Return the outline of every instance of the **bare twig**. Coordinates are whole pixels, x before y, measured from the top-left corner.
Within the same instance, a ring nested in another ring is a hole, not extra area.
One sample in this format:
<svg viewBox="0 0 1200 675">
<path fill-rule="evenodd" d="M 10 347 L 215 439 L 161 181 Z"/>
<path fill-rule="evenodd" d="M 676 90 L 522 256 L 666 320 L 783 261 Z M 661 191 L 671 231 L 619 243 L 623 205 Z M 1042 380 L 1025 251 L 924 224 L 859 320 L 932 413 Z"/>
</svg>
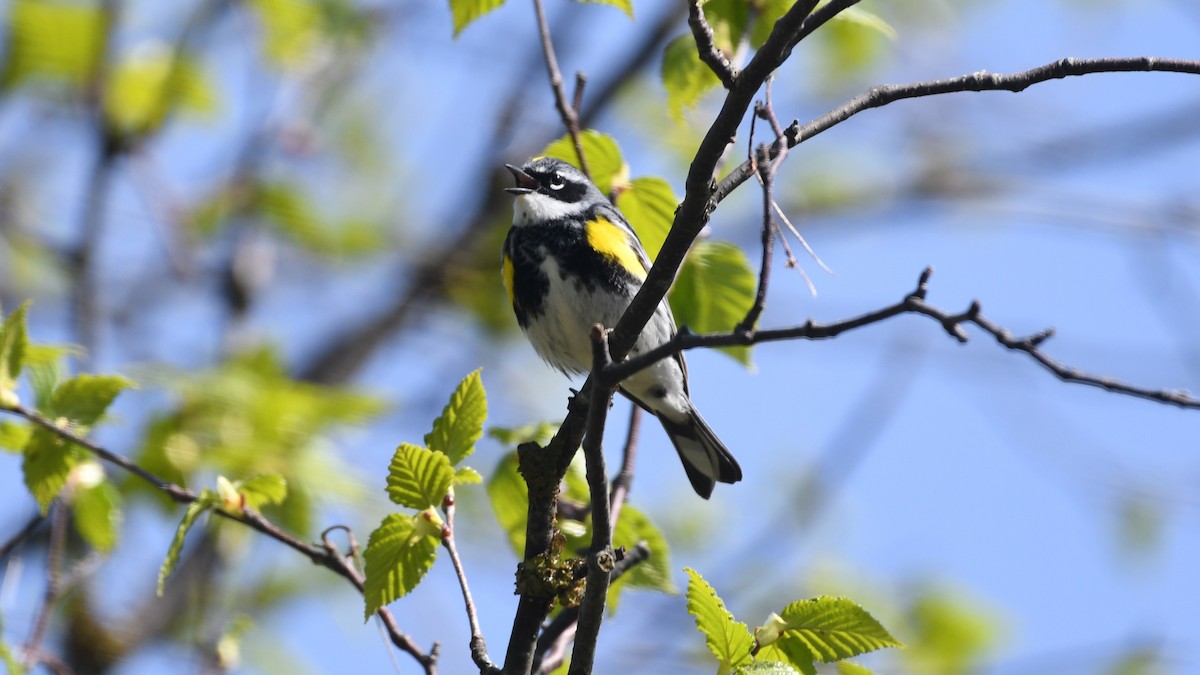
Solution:
<svg viewBox="0 0 1200 675">
<path fill-rule="evenodd" d="M 1114 57 L 1085 59 L 1065 58 L 1027 70 L 1009 74 L 996 74 L 983 71 L 947 79 L 912 83 L 877 86 L 850 99 L 836 108 L 802 125 L 796 121 L 785 130 L 789 148 L 806 141 L 864 111 L 907 99 L 963 92 L 1007 91 L 1016 93 L 1036 84 L 1063 78 L 1103 73 L 1134 72 L 1168 72 L 1200 75 L 1200 60 L 1175 59 L 1151 57 Z M 721 180 L 712 192 L 714 206 L 754 174 L 753 162 L 746 161 L 737 167 Z"/>
<path fill-rule="evenodd" d="M 46 586 L 40 607 L 36 615 L 30 635 L 23 647 L 25 665 L 31 668 L 39 663 L 41 652 L 41 645 L 49 625 L 49 621 L 62 589 L 61 578 L 63 558 L 65 551 L 68 522 L 68 509 L 59 501 L 52 505 L 52 512 L 50 518 L 50 541 L 46 557 Z"/>
<path fill-rule="evenodd" d="M 581 140 L 578 113 L 578 108 L 570 104 L 567 98 L 561 73 L 557 61 L 543 5 L 541 0 L 533 0 L 534 7 L 547 69 L 557 108 L 564 124 L 572 140 L 579 160 L 579 166 L 586 175 L 590 175 Z M 576 93 L 581 96 L 582 87 L 577 84 Z"/>
<path fill-rule="evenodd" d="M 736 68 L 715 45 L 713 32 L 706 19 L 702 5 L 701 0 L 688 0 L 688 23 L 694 38 L 701 61 L 706 64 L 718 78 L 726 89 L 732 88 L 738 75 Z"/>
<path fill-rule="evenodd" d="M 610 519 L 615 528 L 620 512 L 630 490 L 634 476 L 634 467 L 636 462 L 638 441 L 643 411 L 638 405 L 631 405 L 631 410 L 626 439 L 622 452 L 622 463 L 617 475 L 613 480 L 610 492 Z"/>
<path fill-rule="evenodd" d="M 982 315 L 980 302 L 975 301 L 962 313 L 950 313 L 925 302 L 928 280 L 934 270 L 926 268 L 921 275 L 916 289 L 897 303 L 853 318 L 828 324 L 817 323 L 810 319 L 803 325 L 779 329 L 761 330 L 751 333 L 738 331 L 700 335 L 682 331 L 670 341 L 656 348 L 608 368 L 604 374 L 606 381 L 619 381 L 671 354 L 698 347 L 742 346 L 764 342 L 800 339 L 815 340 L 832 338 L 846 332 L 908 313 L 926 316 L 938 322 L 949 335 L 964 343 L 970 339 L 963 324 L 975 324 L 994 337 L 998 343 L 1009 349 L 1026 353 L 1061 380 L 1100 388 L 1116 393 L 1192 409 L 1200 409 L 1200 400 L 1181 390 L 1155 390 L 1135 386 L 1110 377 L 1095 375 L 1065 365 L 1051 358 L 1040 349 L 1042 343 L 1055 334 L 1052 328 L 1029 336 L 1018 337 Z"/>
<path fill-rule="evenodd" d="M 2 544 L 0 544 L 0 561 L 3 561 L 6 557 L 32 534 L 42 523 L 46 518 L 39 513 L 35 513 L 25 525 L 16 533 Z"/>
<path fill-rule="evenodd" d="M 470 652 L 473 660 L 483 675 L 494 675 L 500 673 L 499 669 L 488 655 L 486 644 L 479 624 L 476 606 L 470 591 L 464 568 L 457 550 L 454 529 L 455 502 L 453 495 L 446 495 L 442 504 L 446 519 L 441 543 L 448 553 L 460 585 L 471 634 L 470 645 Z"/>
<path fill-rule="evenodd" d="M 774 202 L 773 190 L 775 166 L 770 160 L 767 146 L 763 145 L 756 150 L 756 159 L 757 169 L 762 188 L 763 211 L 761 231 L 762 254 L 758 281 L 754 300 L 746 315 L 738 325 L 737 331 L 752 332 L 755 328 L 764 309 L 771 268 L 773 248 L 776 227 L 774 223 L 772 206 Z"/>
<path fill-rule="evenodd" d="M 376 613 L 394 645 L 412 656 L 422 667 L 426 675 L 437 675 L 437 662 L 440 652 L 439 644 L 435 642 L 427 653 L 420 649 L 410 637 L 400 629 L 394 617 L 387 607 L 381 607 Z M 351 540 L 352 556 L 356 547 L 352 532 L 346 526 L 335 526 L 325 530 L 322 534 L 322 545 L 324 565 L 344 577 L 361 593 L 365 587 L 362 573 L 355 567 L 348 556 L 342 554 L 328 538 L 329 533 L 335 529 L 343 529 Z"/>
<path fill-rule="evenodd" d="M 592 539 L 587 562 L 587 575 L 584 593 L 579 612 L 578 626 L 568 675 L 591 675 L 594 661 L 596 642 L 601 624 L 611 573 L 615 564 L 612 542 L 613 528 L 609 506 L 608 481 L 602 447 L 603 434 L 613 390 L 611 386 L 595 386 L 589 396 L 586 432 L 583 441 L 583 448 L 592 509 Z M 607 332 L 601 324 L 592 327 L 593 373 L 601 373 L 612 363 L 607 344 Z"/>
</svg>

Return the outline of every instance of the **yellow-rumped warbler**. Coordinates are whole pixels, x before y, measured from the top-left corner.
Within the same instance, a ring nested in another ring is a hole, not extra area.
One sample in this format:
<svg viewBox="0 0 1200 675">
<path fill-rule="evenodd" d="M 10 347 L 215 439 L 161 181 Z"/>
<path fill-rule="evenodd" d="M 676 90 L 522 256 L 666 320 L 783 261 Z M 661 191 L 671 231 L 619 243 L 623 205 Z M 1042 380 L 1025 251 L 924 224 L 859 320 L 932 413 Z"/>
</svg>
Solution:
<svg viewBox="0 0 1200 675">
<path fill-rule="evenodd" d="M 517 183 L 507 191 L 515 195 L 514 220 L 504 243 L 502 261 L 504 283 L 519 324 L 540 357 L 568 375 L 590 371 L 592 362 L 590 328 L 597 323 L 613 328 L 643 283 L 651 263 L 639 239 L 624 217 L 582 172 L 562 160 L 542 156 L 519 168 L 507 164 Z M 694 490 L 706 500 L 717 482 L 734 483 L 743 477 L 738 463 L 697 412 L 689 397 L 687 370 L 682 353 L 642 370 L 621 383 L 621 392 L 660 420 L 681 459 Z M 669 341 L 678 331 L 669 304 L 663 299 L 629 354 L 637 355 Z"/>
</svg>

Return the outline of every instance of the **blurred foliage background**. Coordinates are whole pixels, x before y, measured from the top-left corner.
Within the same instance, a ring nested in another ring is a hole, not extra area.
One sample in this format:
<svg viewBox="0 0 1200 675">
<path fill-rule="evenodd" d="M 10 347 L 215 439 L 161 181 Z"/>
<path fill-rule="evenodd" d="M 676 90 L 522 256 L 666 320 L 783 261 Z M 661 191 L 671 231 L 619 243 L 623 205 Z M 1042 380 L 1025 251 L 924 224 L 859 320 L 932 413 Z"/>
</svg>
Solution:
<svg viewBox="0 0 1200 675">
<path fill-rule="evenodd" d="M 393 447 L 420 438 L 458 378 L 482 364 L 497 428 L 561 418 L 568 386 L 519 340 L 499 283 L 498 250 L 511 216 L 504 162 L 519 163 L 561 136 L 529 5 L 514 1 L 466 26 L 444 4 L 407 0 L 0 0 L 0 305 L 7 312 L 31 297 L 30 334 L 80 371 L 118 372 L 140 383 L 121 397 L 96 437 L 159 475 L 192 487 L 268 471 L 288 478 L 289 499 L 267 513 L 306 540 L 338 522 L 364 535 L 387 509 L 382 477 Z M 664 530 L 675 565 L 699 568 L 747 622 L 773 611 L 780 595 L 844 592 L 874 611 L 909 648 L 867 663 L 884 673 L 1187 672 L 1195 668 L 1197 621 L 1182 609 L 1198 554 L 1194 415 L 1064 386 L 1014 356 L 980 343 L 964 353 L 915 319 L 896 329 L 838 339 L 836 347 L 793 344 L 738 354 L 757 374 L 720 355 L 692 356 L 693 383 L 706 416 L 747 467 L 748 481 L 695 505 L 663 437 L 647 432 L 632 501 Z M 821 294 L 813 299 L 799 275 L 779 269 L 765 326 L 841 318 L 900 299 L 926 263 L 938 265 L 932 300 L 952 309 L 978 295 L 990 316 L 1020 333 L 1056 324 L 1064 335 L 1048 344 L 1063 361 L 1151 386 L 1200 388 L 1200 267 L 1197 263 L 1200 109 L 1194 77 L 1157 75 L 1095 76 L 1010 94 L 932 98 L 873 111 L 793 151 L 776 188 L 782 205 L 837 276 L 801 260 Z M 360 617 L 353 589 L 242 527 L 213 523 L 190 542 L 165 598 L 154 598 L 154 577 L 179 509 L 138 481 L 106 467 L 122 517 L 110 552 L 71 536 L 69 588 L 46 645 L 76 672 L 322 672 L 388 669 L 387 646 Z M 942 78 L 983 69 L 1012 72 L 1066 56 L 1195 56 L 1200 15 L 1190 2 L 923 0 L 913 3 L 866 2 L 859 18 L 835 23 L 806 41 L 775 81 L 775 107 L 785 119 L 809 119 L 877 82 Z M 683 3 L 635 2 L 631 10 L 554 0 L 548 8 L 563 71 L 587 73 L 581 123 L 616 138 L 629 173 L 658 198 L 621 207 L 663 213 L 720 98 L 705 83 L 676 75 L 689 44 Z M 707 672 L 702 645 L 676 595 L 634 594 L 606 626 L 597 672 Z M 507 539 L 479 490 L 460 499 L 464 551 L 493 651 L 502 650 L 514 605 Z M 452 576 L 440 562 L 422 588 L 398 605 L 398 621 L 424 645 L 441 639 L 444 672 L 467 672 L 467 633 Z M 44 583 L 45 525 L 2 560 L 3 644 L 26 640 Z M 733 241 L 757 261 L 758 197 L 751 185 L 720 206 L 707 254 L 723 265 Z M 19 531 L 37 511 L 21 484 L 19 455 L 0 454 L 0 539 Z M 784 3 L 710 0 L 745 21 L 717 41 L 743 57 Z M 476 465 L 489 478 L 512 446 L 501 431 Z M 615 413 L 608 445 L 619 448 L 625 415 Z M 681 283 L 692 298 L 717 292 Z M 741 161 L 748 129 L 728 160 Z"/>
</svg>

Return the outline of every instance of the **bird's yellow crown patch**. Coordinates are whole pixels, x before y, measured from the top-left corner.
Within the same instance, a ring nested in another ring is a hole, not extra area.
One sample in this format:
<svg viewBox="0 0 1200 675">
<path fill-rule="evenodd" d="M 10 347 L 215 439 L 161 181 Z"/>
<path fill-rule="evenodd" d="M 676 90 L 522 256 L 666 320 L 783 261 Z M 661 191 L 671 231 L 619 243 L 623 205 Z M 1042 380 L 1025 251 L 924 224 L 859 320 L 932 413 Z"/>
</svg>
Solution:
<svg viewBox="0 0 1200 675">
<path fill-rule="evenodd" d="M 647 271 L 630 243 L 629 234 L 617 225 L 604 218 L 597 218 L 587 222 L 585 228 L 587 239 L 589 246 L 607 258 L 618 263 L 628 272 L 638 279 L 644 279 Z"/>
</svg>

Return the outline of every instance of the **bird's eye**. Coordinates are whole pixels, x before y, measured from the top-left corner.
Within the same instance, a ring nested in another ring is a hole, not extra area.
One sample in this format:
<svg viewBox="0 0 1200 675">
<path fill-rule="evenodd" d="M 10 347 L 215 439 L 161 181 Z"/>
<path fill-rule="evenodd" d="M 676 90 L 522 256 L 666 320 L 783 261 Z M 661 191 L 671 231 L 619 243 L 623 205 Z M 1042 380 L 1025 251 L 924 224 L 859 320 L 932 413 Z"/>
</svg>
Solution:
<svg viewBox="0 0 1200 675">
<path fill-rule="evenodd" d="M 563 189 L 565 186 L 565 182 L 561 175 L 556 173 L 551 176 L 548 186 L 553 190 L 557 191 Z"/>
</svg>

